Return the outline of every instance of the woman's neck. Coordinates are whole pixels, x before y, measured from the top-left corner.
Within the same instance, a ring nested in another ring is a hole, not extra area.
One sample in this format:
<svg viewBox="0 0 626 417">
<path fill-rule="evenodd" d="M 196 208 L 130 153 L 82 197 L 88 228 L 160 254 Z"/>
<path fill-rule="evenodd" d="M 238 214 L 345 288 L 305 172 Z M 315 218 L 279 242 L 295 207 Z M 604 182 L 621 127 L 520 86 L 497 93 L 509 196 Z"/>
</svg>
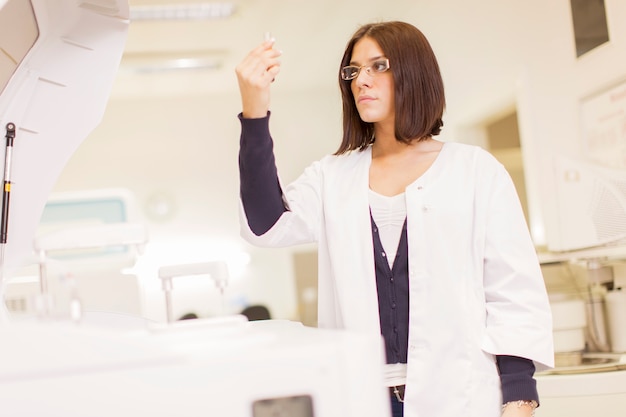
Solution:
<svg viewBox="0 0 626 417">
<path fill-rule="evenodd" d="M 376 135 L 372 148 L 372 155 L 374 158 L 379 157 L 389 157 L 400 154 L 403 154 L 407 152 L 430 152 L 434 141 L 430 138 L 425 138 L 420 140 L 415 139 L 407 143 L 396 139 L 395 135 L 386 135 L 380 136 Z"/>
</svg>

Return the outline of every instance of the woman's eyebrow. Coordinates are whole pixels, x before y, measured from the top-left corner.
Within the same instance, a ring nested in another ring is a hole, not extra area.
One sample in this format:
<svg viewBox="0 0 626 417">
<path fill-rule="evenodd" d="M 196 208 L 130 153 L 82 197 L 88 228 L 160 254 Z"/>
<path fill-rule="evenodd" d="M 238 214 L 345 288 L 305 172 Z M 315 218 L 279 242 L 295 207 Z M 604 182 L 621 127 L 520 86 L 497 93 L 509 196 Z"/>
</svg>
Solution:
<svg viewBox="0 0 626 417">
<path fill-rule="evenodd" d="M 368 62 L 372 62 L 385 57 L 383 56 L 385 55 L 380 55 L 378 56 L 373 57 L 369 59 L 368 58 Z M 350 61 L 349 65 L 351 65 L 360 66 L 359 62 L 355 61 Z"/>
</svg>

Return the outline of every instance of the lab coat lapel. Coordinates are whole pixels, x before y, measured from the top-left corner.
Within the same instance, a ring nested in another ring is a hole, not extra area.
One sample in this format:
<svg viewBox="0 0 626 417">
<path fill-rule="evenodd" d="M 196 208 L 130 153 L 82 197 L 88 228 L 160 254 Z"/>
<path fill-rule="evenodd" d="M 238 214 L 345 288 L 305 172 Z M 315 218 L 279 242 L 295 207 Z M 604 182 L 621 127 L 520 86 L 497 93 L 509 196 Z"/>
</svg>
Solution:
<svg viewBox="0 0 626 417">
<path fill-rule="evenodd" d="M 335 254 L 332 264 L 343 322 L 347 329 L 380 333 L 371 226 L 370 222 L 368 192 L 369 188 L 369 170 L 372 152 L 368 149 L 355 156 L 354 164 L 344 164 L 338 168 L 340 175 L 330 177 L 342 179 L 329 188 L 332 194 L 328 200 L 332 205 L 326 213 L 333 213 L 332 219 L 328 223 L 328 241 L 329 253 Z"/>
</svg>

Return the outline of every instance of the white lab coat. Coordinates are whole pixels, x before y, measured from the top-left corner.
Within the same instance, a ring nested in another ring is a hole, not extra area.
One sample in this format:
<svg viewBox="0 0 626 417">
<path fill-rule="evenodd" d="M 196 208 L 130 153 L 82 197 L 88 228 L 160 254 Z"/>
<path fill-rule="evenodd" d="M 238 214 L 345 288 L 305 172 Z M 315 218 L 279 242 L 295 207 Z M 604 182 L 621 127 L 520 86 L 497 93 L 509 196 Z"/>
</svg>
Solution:
<svg viewBox="0 0 626 417">
<path fill-rule="evenodd" d="M 427 172 L 406 188 L 409 261 L 410 314 L 405 417 L 499 417 L 501 413 L 501 390 L 494 354 L 512 355 L 533 359 L 539 371 L 553 366 L 552 324 L 549 304 L 539 264 L 513 183 L 504 167 L 482 148 L 458 143 L 445 143 L 439 155 Z M 317 241 L 319 254 L 318 325 L 325 328 L 336 328 L 380 333 L 372 238 L 368 200 L 368 183 L 371 152 L 370 148 L 340 156 L 328 156 L 314 163 L 295 181 L 284 188 L 284 199 L 289 209 L 267 233 L 257 237 L 250 231 L 242 209 L 242 236 L 255 245 L 274 247 Z"/>
</svg>

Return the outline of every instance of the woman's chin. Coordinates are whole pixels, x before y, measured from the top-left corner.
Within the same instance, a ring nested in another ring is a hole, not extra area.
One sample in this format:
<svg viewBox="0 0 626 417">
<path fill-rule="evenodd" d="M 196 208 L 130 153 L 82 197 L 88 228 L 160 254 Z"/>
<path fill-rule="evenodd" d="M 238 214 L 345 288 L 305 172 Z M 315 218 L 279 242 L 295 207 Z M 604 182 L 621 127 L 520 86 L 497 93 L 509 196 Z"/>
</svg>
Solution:
<svg viewBox="0 0 626 417">
<path fill-rule="evenodd" d="M 361 112 L 363 113 L 359 113 L 360 117 L 363 122 L 370 123 L 374 123 L 380 121 L 380 117 L 378 117 L 368 112 Z"/>
</svg>

